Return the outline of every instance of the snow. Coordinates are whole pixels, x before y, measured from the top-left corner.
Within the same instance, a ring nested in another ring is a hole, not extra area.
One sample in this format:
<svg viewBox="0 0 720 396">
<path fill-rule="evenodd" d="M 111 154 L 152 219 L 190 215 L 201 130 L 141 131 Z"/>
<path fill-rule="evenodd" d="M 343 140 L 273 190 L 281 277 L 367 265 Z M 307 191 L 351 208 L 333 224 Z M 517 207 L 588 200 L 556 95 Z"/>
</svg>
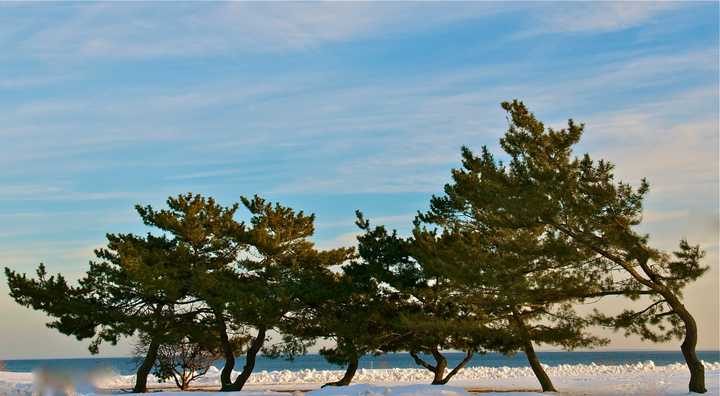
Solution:
<svg viewBox="0 0 720 396">
<path fill-rule="evenodd" d="M 687 372 L 687 366 L 679 363 L 661 366 L 656 366 L 651 360 L 643 363 L 620 365 L 606 365 L 586 364 L 546 366 L 547 371 L 551 378 L 618 377 L 651 373 L 664 376 L 679 375 Z M 322 384 L 340 379 L 344 372 L 339 370 L 322 370 L 306 369 L 297 371 L 284 370 L 278 371 L 259 371 L 252 374 L 247 385 L 269 385 Z M 462 370 L 453 378 L 452 383 L 475 384 L 491 384 L 500 380 L 505 381 L 517 379 L 522 380 L 528 378 L 534 381 L 534 375 L 530 367 L 470 367 Z M 352 381 L 356 383 L 387 384 L 428 383 L 432 378 L 431 373 L 424 369 L 394 368 L 396 369 L 359 369 Z M 134 375 L 118 376 L 105 378 L 101 386 L 107 388 L 130 388 L 134 380 Z M 212 366 L 207 374 L 197 380 L 194 384 L 211 386 L 219 383 L 220 370 Z M 706 371 L 720 371 L 720 362 L 704 362 Z M 155 377 L 150 376 L 149 384 L 160 385 Z"/>
<path fill-rule="evenodd" d="M 358 384 L 354 385 L 341 387 L 329 387 L 305 393 L 305 396 L 469 396 L 469 394 L 464 388 L 449 386 L 433 386 L 425 384 L 409 385 L 392 387 L 388 386 L 381 386 L 365 384 Z"/>
<path fill-rule="evenodd" d="M 260 371 L 253 374 L 242 392 L 236 392 L 240 396 L 383 396 L 466 396 L 468 391 L 507 396 L 514 395 L 531 395 L 540 390 L 537 381 L 529 368 L 491 367 L 471 367 L 463 370 L 451 380 L 449 386 L 430 386 L 431 373 L 422 369 L 360 369 L 353 380 L 356 385 L 348 387 L 328 387 L 318 390 L 322 384 L 336 380 L 344 373 L 338 370 Z M 623 365 L 605 365 L 587 364 L 547 366 L 546 370 L 561 393 L 571 395 L 658 395 L 673 396 L 686 394 L 689 374 L 684 364 L 674 364 L 657 366 L 651 361 L 642 363 Z M 34 390 L 32 373 L 18 373 L 0 372 L 0 396 L 30 396 Z M 132 387 L 134 376 L 107 375 L 93 377 L 91 382 L 101 389 L 126 389 Z M 720 395 L 720 362 L 705 362 L 708 395 Z M 217 387 L 220 370 L 212 367 L 206 376 L 193 383 L 194 387 L 204 390 L 211 390 Z M 172 383 L 160 383 L 152 375 L 148 382 L 151 387 L 164 389 L 163 396 L 176 396 L 182 393 L 176 392 Z M 88 396 L 97 391 L 86 384 L 77 388 L 77 394 Z M 191 396 L 203 396 L 218 395 L 214 392 L 193 392 Z M 223 392 L 222 396 L 231 395 Z"/>
</svg>

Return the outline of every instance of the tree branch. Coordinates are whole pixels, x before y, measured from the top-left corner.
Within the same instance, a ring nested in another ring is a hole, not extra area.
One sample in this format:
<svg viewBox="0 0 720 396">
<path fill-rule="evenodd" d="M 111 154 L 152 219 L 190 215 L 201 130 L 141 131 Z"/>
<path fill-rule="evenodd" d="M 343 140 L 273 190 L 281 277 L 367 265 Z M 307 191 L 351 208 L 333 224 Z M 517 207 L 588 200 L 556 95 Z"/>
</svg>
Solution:
<svg viewBox="0 0 720 396">
<path fill-rule="evenodd" d="M 415 351 L 410 351 L 411 356 L 414 360 L 416 364 L 420 365 L 433 372 L 436 370 L 436 367 L 431 365 L 420 358 Z"/>
<path fill-rule="evenodd" d="M 470 361 L 472 357 L 474 352 L 472 350 L 468 350 L 465 357 L 445 378 L 445 380 L 448 380 L 454 376 L 460 370 Z"/>
</svg>

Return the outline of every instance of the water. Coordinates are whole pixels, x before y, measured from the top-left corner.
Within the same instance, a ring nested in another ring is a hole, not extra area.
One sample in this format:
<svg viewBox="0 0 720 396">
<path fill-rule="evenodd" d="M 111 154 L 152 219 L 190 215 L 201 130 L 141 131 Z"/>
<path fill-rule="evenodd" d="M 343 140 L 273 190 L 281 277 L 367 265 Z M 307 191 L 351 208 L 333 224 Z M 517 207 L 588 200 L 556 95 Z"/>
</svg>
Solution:
<svg viewBox="0 0 720 396">
<path fill-rule="evenodd" d="M 538 352 L 540 359 L 544 364 L 553 366 L 564 364 L 588 364 L 592 363 L 609 365 L 630 364 L 651 360 L 657 365 L 685 362 L 680 351 L 625 351 L 595 352 Z M 122 375 L 133 374 L 137 366 L 135 358 L 115 358 L 38 359 L 5 360 L 5 371 L 22 372 L 29 372 L 39 367 L 67 370 L 89 371 L 95 369 L 110 369 Z M 281 358 L 275 359 L 259 356 L 256 365 L 255 371 L 298 370 L 307 369 L 326 370 L 341 369 L 341 367 L 327 363 L 320 355 L 309 354 L 297 358 L 293 361 L 288 361 Z M 360 360 L 360 368 L 418 368 L 407 353 L 392 353 L 379 356 L 366 356 Z M 493 353 L 482 355 L 475 355 L 468 366 L 513 367 L 528 366 L 524 354 L 509 356 Z M 701 351 L 697 353 L 702 361 L 713 362 L 720 362 L 720 351 Z M 465 355 L 461 353 L 446 353 L 450 364 L 457 364 Z M 245 358 L 239 357 L 236 362 L 236 370 L 242 369 Z M 222 368 L 222 361 L 215 364 L 218 368 Z"/>
</svg>

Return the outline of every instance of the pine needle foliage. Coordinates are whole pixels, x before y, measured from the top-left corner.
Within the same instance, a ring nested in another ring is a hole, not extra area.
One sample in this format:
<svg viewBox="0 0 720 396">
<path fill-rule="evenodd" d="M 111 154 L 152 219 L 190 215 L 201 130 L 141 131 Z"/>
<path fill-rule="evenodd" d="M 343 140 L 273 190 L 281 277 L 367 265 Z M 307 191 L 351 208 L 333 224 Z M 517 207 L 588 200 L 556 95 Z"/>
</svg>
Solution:
<svg viewBox="0 0 720 396">
<path fill-rule="evenodd" d="M 467 148 L 462 150 L 463 167 L 452 171 L 453 181 L 445 186 L 445 194 L 431 199 L 431 210 L 418 216 L 415 237 L 430 263 L 473 293 L 491 309 L 514 308 L 513 316 L 524 320 L 528 336 L 535 341 L 568 347 L 589 346 L 602 341 L 581 332 L 591 321 L 638 334 L 651 341 L 666 341 L 674 337 L 684 337 L 682 350 L 691 372 L 690 391 L 704 392 L 703 368 L 696 355 L 697 325 L 681 300 L 683 287 L 703 275 L 707 268 L 701 265 L 702 250 L 681 239 L 678 252 L 668 253 L 649 246 L 649 235 L 639 234 L 634 228 L 642 221 L 642 203 L 649 190 L 649 184 L 643 179 L 637 188 L 614 179 L 614 165 L 604 160 L 595 161 L 587 154 L 576 158 L 572 149 L 580 140 L 585 126 L 569 120 L 566 129 L 546 128 L 519 100 L 502 104 L 508 115 L 509 129 L 499 142 L 509 161 L 497 161 L 485 146 L 477 156 Z M 610 295 L 620 295 L 635 300 L 645 296 L 650 302 L 647 308 L 614 316 L 597 313 L 591 318 L 579 318 L 572 310 L 570 303 Z M 528 328 L 527 321 L 537 324 Z"/>
</svg>

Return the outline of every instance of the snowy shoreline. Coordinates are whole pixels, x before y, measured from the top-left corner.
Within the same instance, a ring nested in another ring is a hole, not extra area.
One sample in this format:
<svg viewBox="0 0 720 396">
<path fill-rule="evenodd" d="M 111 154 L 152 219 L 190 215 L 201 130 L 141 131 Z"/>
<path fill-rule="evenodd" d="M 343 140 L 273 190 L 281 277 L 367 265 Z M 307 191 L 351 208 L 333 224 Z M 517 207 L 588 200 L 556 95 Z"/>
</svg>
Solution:
<svg viewBox="0 0 720 396">
<path fill-rule="evenodd" d="M 686 371 L 688 367 L 679 363 L 657 366 L 651 361 L 643 363 L 620 365 L 607 365 L 587 364 L 546 366 L 548 373 L 551 377 L 571 377 L 593 375 L 613 375 L 648 372 L 663 373 L 674 373 Z M 321 384 L 336 380 L 344 374 L 342 370 L 326 370 L 304 369 L 296 371 L 285 370 L 279 371 L 259 371 L 254 373 L 246 384 L 253 385 L 276 385 Z M 432 375 L 428 370 L 417 368 L 393 368 L 389 369 L 359 369 L 352 382 L 373 384 L 384 383 L 398 384 L 403 383 L 426 383 L 431 381 Z M 534 377 L 532 370 L 528 367 L 471 367 L 461 370 L 453 379 L 453 383 L 461 381 L 473 381 Z M 133 374 L 126 376 L 113 376 L 104 383 L 104 387 L 111 388 L 130 388 L 134 380 Z M 215 385 L 219 383 L 220 370 L 212 366 L 210 371 L 193 384 L 197 385 Z M 707 371 L 720 371 L 720 362 L 704 362 Z M 152 385 L 160 385 L 154 376 L 150 376 L 148 380 Z M 240 373 L 236 371 L 233 376 Z"/>
<path fill-rule="evenodd" d="M 655 365 L 652 361 L 642 363 L 621 365 L 608 365 L 586 364 L 547 366 L 547 371 L 562 393 L 602 395 L 621 394 L 672 395 L 687 394 L 688 371 L 684 364 Z M 450 385 L 467 389 L 479 390 L 513 391 L 538 389 L 537 381 L 529 367 L 470 367 L 461 371 L 450 381 Z M 247 392 L 293 390 L 308 390 L 317 389 L 324 383 L 337 380 L 344 371 L 306 369 L 297 371 L 260 371 L 253 373 L 246 386 Z M 380 386 L 396 386 L 412 384 L 427 384 L 431 378 L 430 372 L 423 369 L 394 368 L 390 369 L 359 369 L 352 383 Z M 28 396 L 32 394 L 32 373 L 0 372 L 0 396 Z M 94 380 L 95 385 L 102 389 L 119 391 L 133 387 L 134 375 L 107 374 Z M 704 362 L 709 393 L 716 396 L 720 391 L 720 362 Z M 219 382 L 219 370 L 213 366 L 207 375 L 192 383 L 196 389 L 213 389 Z M 175 391 L 172 383 L 159 383 L 154 376 L 149 376 L 149 385 L 153 388 L 162 388 L 167 391 Z M 92 394 L 91 388 L 84 391 L 80 389 L 79 394 Z"/>
</svg>

